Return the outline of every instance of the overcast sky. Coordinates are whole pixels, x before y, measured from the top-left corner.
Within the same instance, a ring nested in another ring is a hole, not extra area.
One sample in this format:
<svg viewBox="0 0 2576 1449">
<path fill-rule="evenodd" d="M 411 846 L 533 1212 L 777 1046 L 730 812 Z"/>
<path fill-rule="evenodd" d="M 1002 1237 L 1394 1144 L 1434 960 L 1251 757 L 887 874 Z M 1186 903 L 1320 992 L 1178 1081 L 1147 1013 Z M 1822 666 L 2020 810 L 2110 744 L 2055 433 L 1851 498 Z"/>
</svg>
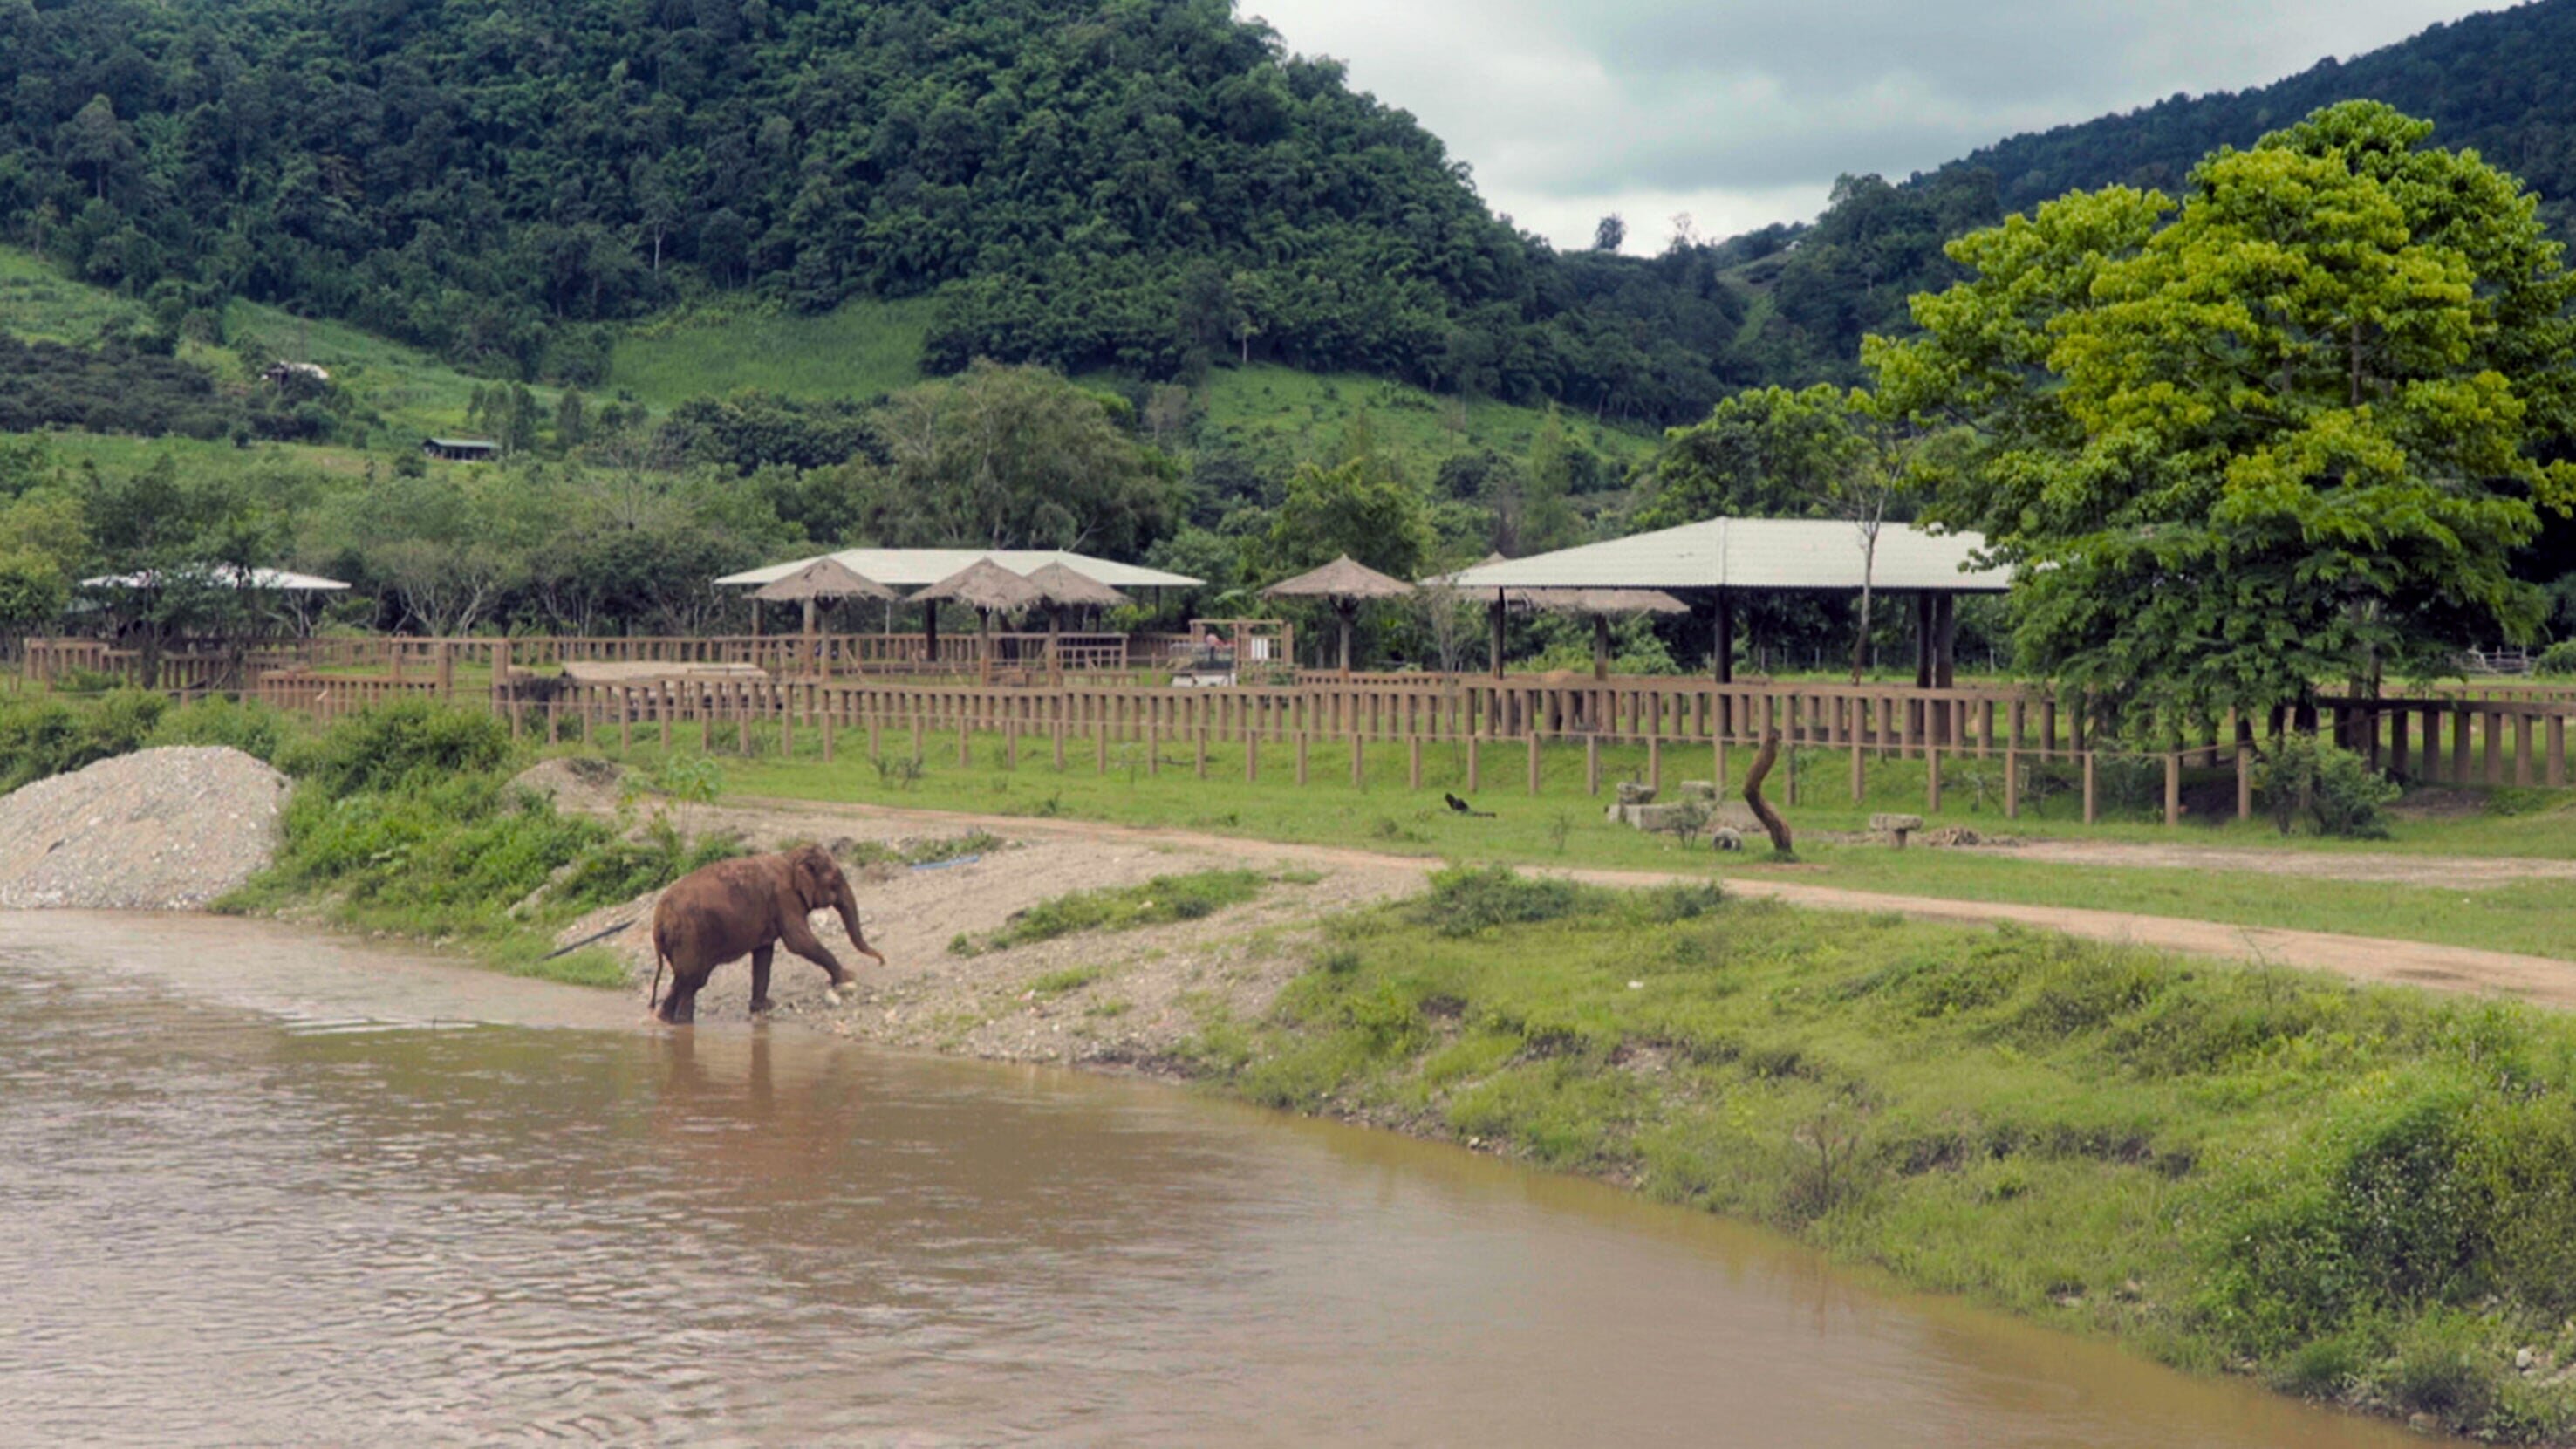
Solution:
<svg viewBox="0 0 2576 1449">
<path fill-rule="evenodd" d="M 2167 0 L 2163 3 L 2088 3 L 2082 0 L 1238 0 L 1241 14 L 1266 18 L 1294 51 L 1344 60 L 1353 85 L 1414 114 L 1469 164 L 1488 204 L 1562 247 L 1589 246 L 1597 218 L 1615 210 L 1628 220 L 1630 252 L 1659 251 L 1683 212 L 1710 238 L 1816 214 L 1837 174 L 1875 172 L 1897 179 L 2009 135 L 2143 105 L 2175 93 L 2244 88 L 2401 40 L 2433 23 L 2505 5 L 2454 0 Z"/>
</svg>

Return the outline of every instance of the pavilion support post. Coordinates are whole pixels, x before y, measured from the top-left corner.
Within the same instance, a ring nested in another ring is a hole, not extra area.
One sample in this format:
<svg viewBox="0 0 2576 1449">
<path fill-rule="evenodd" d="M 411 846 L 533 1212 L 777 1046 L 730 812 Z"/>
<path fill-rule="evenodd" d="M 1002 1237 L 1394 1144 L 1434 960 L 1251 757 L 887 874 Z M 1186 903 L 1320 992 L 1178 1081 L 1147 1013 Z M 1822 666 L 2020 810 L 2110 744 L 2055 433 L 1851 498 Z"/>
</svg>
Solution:
<svg viewBox="0 0 2576 1449">
<path fill-rule="evenodd" d="M 1594 675 L 1597 680 L 1606 680 L 1609 676 L 1609 658 L 1610 628 L 1607 614 L 1595 613 L 1593 617 Z"/>
<path fill-rule="evenodd" d="M 1489 651 L 1491 676 L 1497 679 L 1503 678 L 1505 671 L 1506 629 L 1506 607 L 1504 591 L 1498 589 L 1493 601 L 1489 606 Z"/>
<path fill-rule="evenodd" d="M 1915 596 L 1915 682 L 1917 690 L 1928 690 L 1934 686 L 1933 641 L 1935 630 L 1935 595 L 1928 591 L 1918 591 Z"/>
<path fill-rule="evenodd" d="M 1956 595 L 1944 591 L 1936 595 L 1933 637 L 1933 687 L 1947 689 L 1955 687 L 1954 655 L 1956 627 Z"/>
<path fill-rule="evenodd" d="M 1734 627 L 1732 596 L 1726 589 L 1719 589 L 1716 596 L 1712 659 L 1713 680 L 1720 685 L 1732 682 L 1732 662 Z"/>
<path fill-rule="evenodd" d="M 938 602 L 933 600 L 924 602 L 924 631 L 923 662 L 925 670 L 935 672 L 938 654 Z"/>
</svg>

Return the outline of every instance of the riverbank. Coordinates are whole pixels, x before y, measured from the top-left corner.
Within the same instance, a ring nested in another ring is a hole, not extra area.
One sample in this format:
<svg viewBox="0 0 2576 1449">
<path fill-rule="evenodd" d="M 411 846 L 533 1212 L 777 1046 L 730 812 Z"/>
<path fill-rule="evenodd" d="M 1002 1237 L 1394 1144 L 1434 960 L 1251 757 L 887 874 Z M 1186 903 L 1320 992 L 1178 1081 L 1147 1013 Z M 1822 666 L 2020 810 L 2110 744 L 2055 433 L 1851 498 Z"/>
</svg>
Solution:
<svg viewBox="0 0 2576 1449">
<path fill-rule="evenodd" d="M 1263 1017 L 1211 1016 L 1183 1055 L 1189 1070 L 1247 1100 L 1461 1143 L 1628 1185 L 1652 1197 L 1768 1224 L 1910 1283 L 2121 1340 L 2178 1366 L 2251 1375 L 2298 1395 L 2505 1442 L 2564 1443 L 2576 1424 L 2576 1274 L 2576 1020 L 2524 1008 L 2456 1001 L 2276 970 L 2229 968 L 2038 933 L 1818 913 L 1682 887 L 1621 895 L 1498 872 L 1450 872 L 1425 897 L 1344 917 Z"/>
</svg>

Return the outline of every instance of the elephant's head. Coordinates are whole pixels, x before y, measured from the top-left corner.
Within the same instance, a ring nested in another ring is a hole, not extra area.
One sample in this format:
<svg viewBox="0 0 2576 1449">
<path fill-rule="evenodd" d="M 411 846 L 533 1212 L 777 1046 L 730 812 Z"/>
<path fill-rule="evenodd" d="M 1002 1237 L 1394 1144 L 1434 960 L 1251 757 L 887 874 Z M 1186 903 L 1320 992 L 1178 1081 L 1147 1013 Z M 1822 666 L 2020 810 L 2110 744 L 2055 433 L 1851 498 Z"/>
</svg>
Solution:
<svg viewBox="0 0 2576 1449">
<path fill-rule="evenodd" d="M 863 936 L 853 890 L 836 861 L 822 846 L 808 844 L 789 851 L 786 857 L 791 887 L 808 913 L 829 908 L 837 912 L 854 947 L 883 965 L 884 957 L 868 945 Z"/>
</svg>

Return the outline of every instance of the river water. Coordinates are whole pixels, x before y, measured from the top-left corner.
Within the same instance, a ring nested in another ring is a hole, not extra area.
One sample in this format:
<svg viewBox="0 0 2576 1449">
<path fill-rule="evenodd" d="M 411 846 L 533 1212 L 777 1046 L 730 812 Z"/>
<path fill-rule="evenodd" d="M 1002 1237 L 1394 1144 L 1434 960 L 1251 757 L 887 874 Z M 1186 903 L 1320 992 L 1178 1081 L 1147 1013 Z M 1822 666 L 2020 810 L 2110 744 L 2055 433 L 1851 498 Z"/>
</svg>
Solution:
<svg viewBox="0 0 2576 1449">
<path fill-rule="evenodd" d="M 373 1444 L 539 1440 L 756 1445 L 1122 1444 L 2333 1446 L 2420 1443 L 2383 1427 L 2161 1370 L 2101 1344 L 1858 1283 L 1778 1238 L 1458 1151 L 1227 1106 L 1158 1085 L 891 1055 L 772 1026 L 650 1033 L 623 1000 L 465 971 L 245 921 L 0 914 L 0 1441 L 15 1444 Z"/>
</svg>

